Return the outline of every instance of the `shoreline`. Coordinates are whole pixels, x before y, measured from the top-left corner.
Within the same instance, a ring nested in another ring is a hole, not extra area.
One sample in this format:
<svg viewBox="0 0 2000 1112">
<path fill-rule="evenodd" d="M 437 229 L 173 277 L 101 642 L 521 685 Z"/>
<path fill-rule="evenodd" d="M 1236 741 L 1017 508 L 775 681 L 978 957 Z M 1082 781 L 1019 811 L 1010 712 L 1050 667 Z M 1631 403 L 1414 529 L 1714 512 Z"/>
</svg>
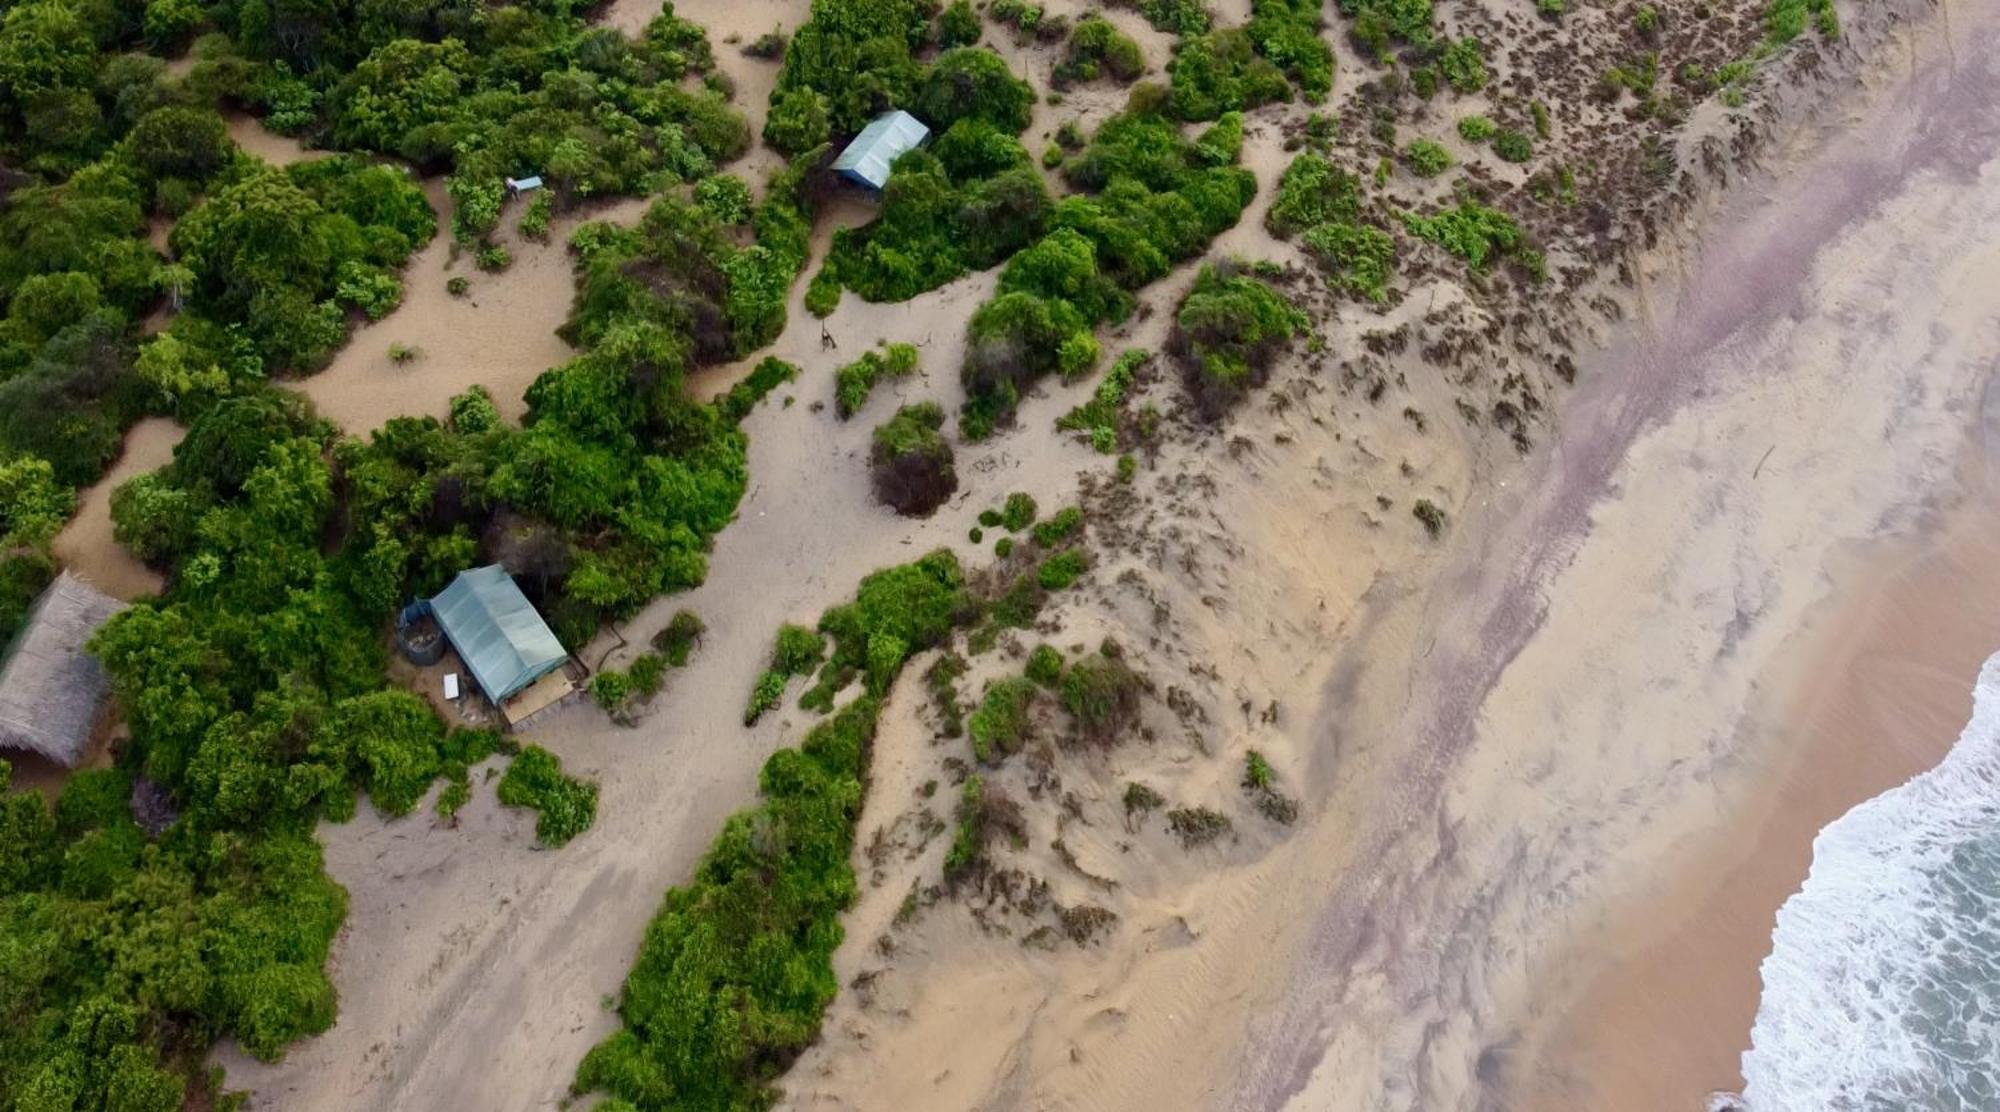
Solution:
<svg viewBox="0 0 2000 1112">
<path fill-rule="evenodd" d="M 1969 482 L 1953 506 L 1913 537 L 1884 543 L 1837 577 L 1831 596 L 1792 640 L 1797 649 L 1776 667 L 1764 705 L 1747 728 L 1768 735 L 1760 747 L 1775 758 L 1738 790 L 1746 805 L 1662 872 L 1659 888 L 1620 911 L 1602 936 L 1580 944 L 1572 961 L 1596 965 L 1577 993 L 1546 1016 L 1543 1032 L 1526 1040 L 1539 1063 L 1528 1106 L 1635 1108 L 1668 1093 L 1691 1109 L 1705 1092 L 1741 1090 L 1741 1060 L 1762 993 L 1760 965 L 1769 954 L 1776 910 L 1804 884 L 1818 833 L 1853 807 L 1909 781 L 1942 761 L 1970 716 L 1978 669 L 2000 644 L 2000 516 L 1991 511 L 1994 482 Z M 1991 427 L 1983 418 L 1971 429 L 1975 435 Z"/>
</svg>

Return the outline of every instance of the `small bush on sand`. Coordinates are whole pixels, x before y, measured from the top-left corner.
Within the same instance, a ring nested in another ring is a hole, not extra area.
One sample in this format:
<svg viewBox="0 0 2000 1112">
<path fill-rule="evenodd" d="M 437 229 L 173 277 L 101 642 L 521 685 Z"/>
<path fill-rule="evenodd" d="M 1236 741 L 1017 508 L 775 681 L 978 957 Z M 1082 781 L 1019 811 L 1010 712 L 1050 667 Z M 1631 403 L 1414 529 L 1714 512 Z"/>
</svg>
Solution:
<svg viewBox="0 0 2000 1112">
<path fill-rule="evenodd" d="M 536 838 L 542 845 L 553 848 L 563 845 L 590 827 L 594 821 L 599 790 L 595 783 L 563 774 L 559 759 L 538 745 L 523 746 L 496 787 L 499 800 L 504 805 L 534 808 L 537 812 Z"/>
<path fill-rule="evenodd" d="M 1049 644 L 1040 644 L 1031 652 L 1026 663 L 1024 673 L 1030 680 L 1046 688 L 1055 688 L 1060 683 L 1064 669 L 1064 660 L 1062 652 Z"/>
<path fill-rule="evenodd" d="M 776 638 L 769 669 L 788 676 L 809 674 L 820 662 L 824 651 L 824 637 L 818 630 L 789 623 L 781 626 Z"/>
<path fill-rule="evenodd" d="M 1078 661 L 1070 667 L 1061 684 L 1061 702 L 1074 718 L 1084 739 L 1100 745 L 1107 745 L 1120 739 L 1138 720 L 1141 694 L 1146 682 L 1117 656 L 1101 653 Z"/>
<path fill-rule="evenodd" d="M 980 704 L 966 720 L 975 758 L 984 763 L 993 763 L 1020 750 L 1028 739 L 1030 731 L 1030 711 L 1038 688 L 1026 678 L 1015 677 L 995 681 L 987 686 Z"/>
<path fill-rule="evenodd" d="M 1015 492 L 1008 495 L 999 513 L 999 523 L 1010 532 L 1018 532 L 1034 523 L 1038 514 L 1038 505 L 1032 495 L 1024 492 Z"/>
<path fill-rule="evenodd" d="M 687 662 L 693 649 L 706 631 L 705 623 L 693 610 L 683 609 L 676 612 L 665 627 L 654 634 L 651 642 L 654 648 L 661 653 L 668 664 L 674 667 L 683 667 Z"/>
<path fill-rule="evenodd" d="M 1211 844 L 1233 830 L 1233 824 L 1227 816 L 1209 806 L 1175 808 L 1167 813 L 1169 830 L 1180 842 L 1185 850 Z"/>
<path fill-rule="evenodd" d="M 1031 535 L 1036 544 L 1043 547 L 1053 547 L 1080 534 L 1084 524 L 1084 513 L 1079 506 L 1068 506 L 1033 527 Z"/>
<path fill-rule="evenodd" d="M 1450 169 L 1453 164 L 1452 157 L 1442 145 L 1427 139 L 1417 139 L 1408 144 L 1402 152 L 1402 160 L 1412 173 L 1424 178 L 1435 177 Z"/>
<path fill-rule="evenodd" d="M 900 408 L 891 420 L 875 429 L 871 457 L 875 493 L 880 500 L 905 516 L 927 516 L 957 490 L 954 453 L 940 432 L 944 419 L 943 410 L 932 401 Z"/>
<path fill-rule="evenodd" d="M 1037 582 L 1045 590 L 1054 591 L 1067 589 L 1088 570 L 1087 560 L 1081 549 L 1070 549 L 1049 557 L 1040 564 L 1037 570 Z"/>
</svg>

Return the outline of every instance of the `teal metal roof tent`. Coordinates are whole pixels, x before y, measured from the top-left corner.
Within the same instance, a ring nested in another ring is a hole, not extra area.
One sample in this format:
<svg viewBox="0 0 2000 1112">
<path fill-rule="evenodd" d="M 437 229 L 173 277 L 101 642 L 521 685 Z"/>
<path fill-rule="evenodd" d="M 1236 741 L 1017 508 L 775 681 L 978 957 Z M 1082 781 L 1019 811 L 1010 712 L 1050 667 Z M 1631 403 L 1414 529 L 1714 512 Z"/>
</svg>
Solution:
<svg viewBox="0 0 2000 1112">
<path fill-rule="evenodd" d="M 886 185 L 893 164 L 898 157 L 921 144 L 929 136 L 929 129 L 912 115 L 902 110 L 892 110 L 871 121 L 843 151 L 833 165 L 834 170 L 850 180 L 873 190 L 880 190 Z"/>
<path fill-rule="evenodd" d="M 564 663 L 569 655 L 509 574 L 497 564 L 463 571 L 429 603 L 434 619 L 488 698 L 497 705 Z"/>
</svg>

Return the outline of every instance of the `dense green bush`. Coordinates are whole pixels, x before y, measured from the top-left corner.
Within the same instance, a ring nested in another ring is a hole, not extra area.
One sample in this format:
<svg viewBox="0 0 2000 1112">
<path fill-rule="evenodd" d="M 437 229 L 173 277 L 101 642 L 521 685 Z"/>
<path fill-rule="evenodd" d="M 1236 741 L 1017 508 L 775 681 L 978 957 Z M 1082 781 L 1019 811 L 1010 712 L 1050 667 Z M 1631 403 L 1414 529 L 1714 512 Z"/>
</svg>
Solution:
<svg viewBox="0 0 2000 1112">
<path fill-rule="evenodd" d="M 979 41 L 982 31 L 980 19 L 969 0 L 954 0 L 940 11 L 937 17 L 937 39 L 939 46 L 945 49 L 973 45 Z"/>
<path fill-rule="evenodd" d="M 1082 509 L 1077 506 L 1068 506 L 1058 511 L 1045 520 L 1034 526 L 1031 535 L 1036 544 L 1042 547 L 1053 547 L 1079 535 L 1085 521 Z"/>
<path fill-rule="evenodd" d="M 1119 2 L 1135 8 L 1158 30 L 1179 36 L 1199 35 L 1209 30 L 1212 22 L 1211 14 L 1201 0 L 1117 0 Z"/>
<path fill-rule="evenodd" d="M 772 112 L 764 137 L 787 154 L 801 154 L 829 136 L 853 136 L 874 116 L 892 107 L 910 104 L 924 70 L 912 53 L 924 43 L 929 31 L 929 7 L 913 0 L 814 0 L 811 17 L 794 35 L 777 80 Z M 825 126 L 815 134 L 788 118 L 785 127 L 778 127 L 781 107 L 789 118 L 809 111 L 821 115 Z M 816 104 L 811 110 L 799 106 L 807 93 Z"/>
<path fill-rule="evenodd" d="M 1081 550 L 1071 549 L 1046 558 L 1037 568 L 1037 582 L 1045 590 L 1054 591 L 1067 589 L 1088 570 L 1087 559 Z"/>
<path fill-rule="evenodd" d="M 1188 390 L 1199 409 L 1212 418 L 1236 403 L 1254 386 L 1261 385 L 1276 354 L 1309 325 L 1305 315 L 1264 282 L 1225 264 L 1205 266 L 1179 308 L 1168 349 L 1182 361 Z"/>
<path fill-rule="evenodd" d="M 1432 0 L 1339 0 L 1340 11 L 1350 19 L 1350 33 L 1356 44 L 1366 55 L 1385 56 L 1393 42 L 1419 47 L 1430 43 L 1434 36 Z"/>
<path fill-rule="evenodd" d="M 1093 80 L 1102 74 L 1126 85 L 1142 76 L 1146 68 L 1145 57 L 1139 45 L 1102 17 L 1092 14 L 1078 21 L 1072 28 L 1065 52 L 1052 71 L 1051 84 L 1058 89 Z"/>
<path fill-rule="evenodd" d="M 537 811 L 536 839 L 544 846 L 559 847 L 590 827 L 596 815 L 598 789 L 595 783 L 563 774 L 559 760 L 546 750 L 534 745 L 526 745 L 512 761 L 496 788 L 500 802 L 510 806 L 528 807 Z"/>
<path fill-rule="evenodd" d="M 1402 160 L 1412 173 L 1425 178 L 1434 177 L 1448 170 L 1454 164 L 1450 154 L 1442 145 L 1427 139 L 1417 139 L 1407 144 L 1402 152 Z"/>
<path fill-rule="evenodd" d="M 1490 119 L 1482 115 L 1472 115 L 1461 118 L 1457 124 L 1457 129 L 1462 138 L 1470 142 L 1483 142 L 1491 138 L 1497 131 L 1497 125 Z"/>
<path fill-rule="evenodd" d="M 1428 217 L 1413 213 L 1402 213 L 1403 224 L 1414 236 L 1437 244 L 1464 261 L 1473 270 L 1483 269 L 1496 258 L 1508 258 L 1538 275 L 1542 267 L 1541 255 L 1532 249 L 1525 231 L 1507 214 L 1467 198 L 1456 205 Z"/>
<path fill-rule="evenodd" d="M 1328 222 L 1308 229 L 1301 242 L 1326 273 L 1330 285 L 1379 304 L 1387 301 L 1395 264 L 1395 241 L 1388 233 L 1369 225 Z"/>
<path fill-rule="evenodd" d="M 1028 127 L 1035 98 L 1034 90 L 1010 71 L 1005 61 L 993 50 L 977 47 L 963 47 L 945 51 L 924 72 L 909 108 L 934 131 L 945 132 L 961 120 L 982 120 L 1013 136 Z"/>
<path fill-rule="evenodd" d="M 1356 177 L 1337 168 L 1326 157 L 1304 152 L 1290 163 L 1281 177 L 1277 195 L 1266 215 L 1266 225 L 1275 236 L 1288 237 L 1312 226 L 1331 221 L 1352 222 L 1360 213 L 1360 183 Z"/>
<path fill-rule="evenodd" d="M 900 408 L 893 417 L 874 431 L 871 452 L 871 472 L 876 498 L 906 516 L 928 516 L 958 489 L 952 448 L 940 433 L 945 414 L 935 402 L 925 402 Z"/>
<path fill-rule="evenodd" d="M 1018 140 L 983 119 L 969 118 L 953 124 L 929 149 L 910 152 L 899 159 L 882 194 L 877 219 L 860 228 L 837 231 L 823 274 L 872 301 L 902 301 L 940 286 L 968 272 L 993 266 L 1029 243 L 1045 229 L 1050 203 L 1045 186 Z"/>
<path fill-rule="evenodd" d="M 1288 99 L 1292 89 L 1280 68 L 1258 53 L 1246 28 L 1224 28 L 1185 41 L 1167 68 L 1171 78 L 1173 112 L 1180 118 L 1193 121 L 1212 120 L 1229 111 L 1237 111 Z"/>
</svg>

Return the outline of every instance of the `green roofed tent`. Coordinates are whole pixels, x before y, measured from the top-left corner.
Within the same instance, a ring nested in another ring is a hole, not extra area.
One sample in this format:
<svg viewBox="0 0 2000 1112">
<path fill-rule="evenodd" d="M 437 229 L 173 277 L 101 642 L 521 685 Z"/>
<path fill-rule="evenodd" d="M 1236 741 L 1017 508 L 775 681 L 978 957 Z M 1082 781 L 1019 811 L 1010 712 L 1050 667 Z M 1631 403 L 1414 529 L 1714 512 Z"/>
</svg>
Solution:
<svg viewBox="0 0 2000 1112">
<path fill-rule="evenodd" d="M 464 571 L 430 602 L 431 614 L 484 693 L 497 705 L 564 663 L 568 654 L 510 575 L 497 564 Z"/>
<path fill-rule="evenodd" d="M 913 116 L 903 110 L 892 110 L 871 121 L 844 150 L 833 165 L 833 169 L 847 178 L 873 190 L 881 190 L 889 179 L 891 167 L 897 158 L 920 145 L 929 134 L 929 129 Z"/>
</svg>

